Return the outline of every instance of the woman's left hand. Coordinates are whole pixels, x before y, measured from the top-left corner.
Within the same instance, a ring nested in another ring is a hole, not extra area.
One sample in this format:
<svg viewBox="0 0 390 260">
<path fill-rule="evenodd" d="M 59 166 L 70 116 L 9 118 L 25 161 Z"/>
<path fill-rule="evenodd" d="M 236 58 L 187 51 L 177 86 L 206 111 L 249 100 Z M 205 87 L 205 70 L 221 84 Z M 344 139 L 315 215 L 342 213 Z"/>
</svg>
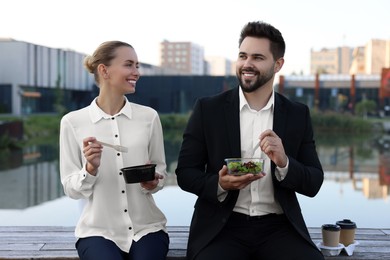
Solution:
<svg viewBox="0 0 390 260">
<path fill-rule="evenodd" d="M 157 173 L 155 173 L 155 176 L 154 180 L 143 182 L 140 183 L 141 187 L 146 189 L 148 190 L 152 190 L 156 188 L 159 182 L 159 180 L 164 178 L 164 176 Z"/>
</svg>

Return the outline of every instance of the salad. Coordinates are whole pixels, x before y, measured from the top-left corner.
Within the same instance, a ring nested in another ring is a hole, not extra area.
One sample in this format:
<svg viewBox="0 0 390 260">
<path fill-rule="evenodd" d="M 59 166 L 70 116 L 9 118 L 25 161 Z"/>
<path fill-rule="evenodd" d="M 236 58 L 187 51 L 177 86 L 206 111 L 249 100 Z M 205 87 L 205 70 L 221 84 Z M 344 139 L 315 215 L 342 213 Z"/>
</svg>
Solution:
<svg viewBox="0 0 390 260">
<path fill-rule="evenodd" d="M 240 160 L 237 160 L 233 161 L 227 160 L 227 165 L 229 173 L 229 174 L 236 175 L 242 175 L 250 173 L 253 174 L 257 174 L 263 171 L 263 164 L 261 160 L 259 161 L 250 161 L 244 162 Z"/>
</svg>

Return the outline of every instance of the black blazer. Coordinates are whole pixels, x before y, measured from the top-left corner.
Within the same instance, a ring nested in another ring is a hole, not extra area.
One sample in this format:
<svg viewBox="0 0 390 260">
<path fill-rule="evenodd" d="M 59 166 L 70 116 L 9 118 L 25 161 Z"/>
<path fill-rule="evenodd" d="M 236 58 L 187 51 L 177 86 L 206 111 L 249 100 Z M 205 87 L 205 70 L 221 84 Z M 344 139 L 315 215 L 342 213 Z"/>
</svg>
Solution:
<svg viewBox="0 0 390 260">
<path fill-rule="evenodd" d="M 190 228 L 187 255 L 188 259 L 193 259 L 201 249 L 205 247 L 223 228 L 235 205 L 239 192 L 238 190 L 230 191 L 223 203 L 217 199 L 218 173 L 224 164 L 224 158 L 241 157 L 239 115 L 239 94 L 238 87 L 212 97 L 201 98 L 195 103 L 193 111 L 183 135 L 183 140 L 178 160 L 176 172 L 178 184 L 182 189 L 198 196 L 195 206 Z M 286 154 L 289 158 L 289 168 L 286 178 L 280 182 L 275 179 L 275 164 L 271 162 L 271 169 L 275 195 L 287 217 L 297 231 L 301 235 L 314 247 L 302 215 L 300 207 L 295 192 L 311 197 L 317 194 L 323 182 L 323 170 L 317 155 L 308 106 L 293 102 L 275 92 L 274 116 L 273 129 L 282 140 Z"/>
</svg>

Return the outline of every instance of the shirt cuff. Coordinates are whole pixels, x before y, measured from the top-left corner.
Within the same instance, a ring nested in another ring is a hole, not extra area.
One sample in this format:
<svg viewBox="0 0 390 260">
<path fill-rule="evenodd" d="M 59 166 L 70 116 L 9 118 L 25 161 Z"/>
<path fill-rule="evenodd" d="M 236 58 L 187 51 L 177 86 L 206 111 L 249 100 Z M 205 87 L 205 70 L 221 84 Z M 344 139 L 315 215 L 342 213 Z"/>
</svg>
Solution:
<svg viewBox="0 0 390 260">
<path fill-rule="evenodd" d="M 224 201 L 228 193 L 228 192 L 223 189 L 218 182 L 218 188 L 217 195 L 218 199 L 220 202 Z"/>
<path fill-rule="evenodd" d="M 97 180 L 95 179 L 99 176 L 98 175 L 97 173 L 94 177 L 94 175 L 92 175 L 86 171 L 86 167 L 84 166 L 81 172 L 82 178 L 81 178 L 83 182 L 90 183 L 94 184 L 93 183 Z"/>
<path fill-rule="evenodd" d="M 289 165 L 289 160 L 287 156 L 287 161 L 286 166 L 282 168 L 280 167 L 276 167 L 275 171 L 275 175 L 278 181 L 283 181 L 287 174 Z"/>
</svg>

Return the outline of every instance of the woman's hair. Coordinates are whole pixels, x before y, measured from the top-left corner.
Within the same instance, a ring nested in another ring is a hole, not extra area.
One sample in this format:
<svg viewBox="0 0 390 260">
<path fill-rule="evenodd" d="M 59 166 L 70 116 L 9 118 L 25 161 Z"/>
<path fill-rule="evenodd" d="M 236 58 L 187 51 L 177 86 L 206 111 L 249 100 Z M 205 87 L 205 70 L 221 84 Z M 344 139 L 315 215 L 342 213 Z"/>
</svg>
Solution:
<svg viewBox="0 0 390 260">
<path fill-rule="evenodd" d="M 271 25 L 260 21 L 255 22 L 250 22 L 244 26 L 241 32 L 239 40 L 239 47 L 245 38 L 245 37 L 249 37 L 264 38 L 269 39 L 271 43 L 270 48 L 274 59 L 276 60 L 284 56 L 286 45 L 285 47 L 285 42 L 282 35 L 280 31 Z"/>
<path fill-rule="evenodd" d="M 87 70 L 88 71 L 93 74 L 96 82 L 99 83 L 99 77 L 98 73 L 97 68 L 99 64 L 103 64 L 107 66 L 109 66 L 111 62 L 116 56 L 116 49 L 120 47 L 128 47 L 133 48 L 131 45 L 125 42 L 119 41 L 108 41 L 101 44 L 100 44 L 98 48 L 96 49 L 92 55 L 89 55 L 84 58 L 84 65 Z"/>
</svg>

